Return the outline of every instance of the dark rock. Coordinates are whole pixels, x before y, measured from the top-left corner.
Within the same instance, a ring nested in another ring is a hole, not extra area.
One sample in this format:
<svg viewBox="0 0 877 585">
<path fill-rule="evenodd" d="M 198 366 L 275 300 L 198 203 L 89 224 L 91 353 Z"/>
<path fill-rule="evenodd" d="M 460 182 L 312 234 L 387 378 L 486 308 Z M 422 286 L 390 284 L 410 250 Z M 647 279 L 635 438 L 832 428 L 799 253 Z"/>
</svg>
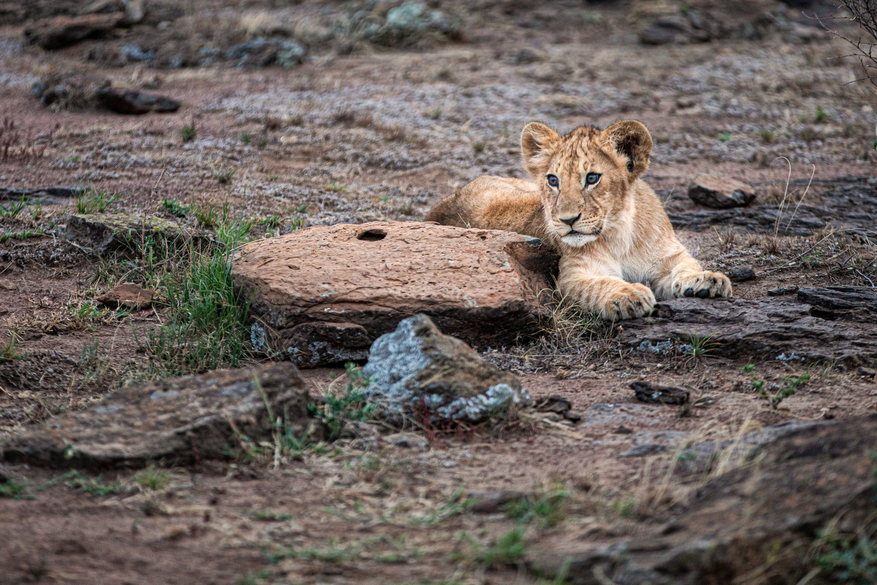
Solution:
<svg viewBox="0 0 877 585">
<path fill-rule="evenodd" d="M 877 376 L 877 371 L 871 368 L 859 367 L 857 371 L 857 374 L 862 377 L 868 379 L 875 379 L 875 376 Z"/>
<path fill-rule="evenodd" d="M 683 298 L 659 303 L 650 317 L 627 322 L 617 339 L 623 345 L 639 347 L 661 343 L 675 348 L 689 342 L 691 335 L 708 336 L 714 354 L 730 358 L 741 356 L 760 359 L 802 359 L 845 362 L 851 365 L 867 365 L 877 362 L 877 339 L 873 334 L 873 325 L 839 313 L 836 320 L 827 320 L 811 314 L 812 305 L 785 299 L 764 299 L 750 300 L 735 298 L 708 301 Z"/>
<path fill-rule="evenodd" d="M 751 267 L 733 267 L 725 273 L 732 282 L 743 282 L 753 280 L 757 277 L 754 271 Z"/>
<path fill-rule="evenodd" d="M 688 188 L 688 195 L 690 199 L 704 206 L 716 209 L 726 209 L 736 207 L 743 207 L 751 203 L 755 198 L 755 191 L 751 186 L 730 178 L 702 174 L 697 176 Z"/>
<path fill-rule="evenodd" d="M 530 48 L 524 48 L 519 51 L 512 59 L 515 64 L 522 65 L 545 61 L 544 55 Z"/>
<path fill-rule="evenodd" d="M 365 224 L 315 227 L 246 245 L 233 263 L 232 274 L 236 289 L 251 301 L 251 314 L 268 328 L 283 332 L 303 323 L 327 322 L 360 325 L 372 340 L 394 329 L 402 319 L 421 312 L 430 316 L 441 330 L 480 347 L 506 345 L 539 333 L 539 319 L 548 313 L 541 301 L 552 288 L 557 257 L 546 244 L 509 232 L 457 228 L 416 222 L 378 222 Z M 278 345 L 273 351 L 286 355 L 289 348 Z M 362 350 L 359 341 L 350 350 Z"/>
<path fill-rule="evenodd" d="M 571 409 L 571 404 L 569 400 L 563 397 L 555 395 L 551 395 L 546 398 L 539 400 L 534 406 L 535 409 L 542 412 L 551 412 L 559 414 L 563 414 L 567 412 Z"/>
<path fill-rule="evenodd" d="M 645 381 L 635 381 L 630 386 L 635 392 L 635 397 L 640 401 L 649 404 L 658 404 L 681 405 L 687 403 L 689 399 L 689 392 L 679 388 L 665 386 L 655 385 Z"/>
<path fill-rule="evenodd" d="M 801 205 L 792 219 L 786 210 L 781 211 L 777 206 L 763 206 L 717 210 L 702 209 L 684 213 L 667 213 L 674 228 L 695 231 L 702 231 L 716 225 L 733 227 L 746 232 L 775 234 L 779 213 L 782 226 L 779 230 L 780 235 L 809 235 L 818 230 L 825 228 L 828 224 L 822 211 L 817 208 Z"/>
<path fill-rule="evenodd" d="M 94 38 L 104 36 L 120 25 L 124 19 L 124 15 L 115 13 L 111 14 L 94 14 L 75 17 L 61 16 L 37 21 L 25 29 L 24 36 L 30 44 L 37 45 L 46 50 L 57 50 L 77 43 L 89 38 Z"/>
<path fill-rule="evenodd" d="M 151 304 L 154 297 L 154 292 L 149 290 L 144 289 L 134 284 L 127 283 L 118 285 L 105 293 L 96 299 L 98 303 L 114 309 L 119 308 L 141 309 L 147 307 Z"/>
<path fill-rule="evenodd" d="M 639 36 L 640 43 L 647 45 L 659 45 L 675 43 L 685 39 L 690 35 L 691 29 L 687 22 L 682 18 L 675 18 L 671 17 L 665 19 L 653 22 L 648 25 L 640 31 Z"/>
<path fill-rule="evenodd" d="M 370 381 L 364 389 L 370 401 L 377 404 L 391 415 L 427 416 L 432 420 L 479 422 L 491 418 L 514 418 L 517 407 L 530 404 L 530 397 L 516 376 L 502 371 L 482 358 L 477 352 L 460 340 L 441 333 L 426 315 L 416 315 L 401 322 L 395 332 L 381 336 L 371 346 L 368 362 L 361 372 Z"/>
<path fill-rule="evenodd" d="M 496 514 L 502 512 L 510 503 L 531 497 L 532 493 L 520 490 L 474 490 L 466 494 L 467 500 L 474 500 L 474 503 L 467 510 L 479 514 Z"/>
<path fill-rule="evenodd" d="M 277 340 L 268 341 L 265 337 L 265 329 L 257 323 L 251 327 L 251 338 L 255 349 L 260 352 L 264 346 L 285 348 L 286 353 L 284 357 L 288 357 L 298 366 L 304 368 L 343 363 L 351 361 L 364 361 L 368 356 L 368 351 L 373 341 L 364 327 L 353 323 L 303 323 L 276 333 Z"/>
<path fill-rule="evenodd" d="M 32 92 L 45 106 L 51 106 L 56 109 L 79 110 L 93 107 L 95 102 L 95 93 L 99 88 L 108 87 L 110 82 L 104 77 L 86 73 L 74 72 L 66 73 L 50 73 L 42 76 L 32 85 Z"/>
<path fill-rule="evenodd" d="M 570 410 L 563 413 L 563 417 L 567 420 L 573 423 L 579 423 L 583 417 L 581 413 L 577 411 Z"/>
<path fill-rule="evenodd" d="M 303 63 L 306 53 L 305 48 L 296 41 L 275 37 L 273 38 L 259 38 L 236 45 L 227 50 L 225 54 L 226 59 L 236 61 L 239 67 L 252 66 L 266 66 L 276 64 L 286 67 L 290 67 Z"/>
<path fill-rule="evenodd" d="M 671 450 L 671 447 L 663 444 L 648 443 L 646 444 L 638 445 L 630 448 L 618 455 L 619 458 L 641 457 L 659 454 Z"/>
<path fill-rule="evenodd" d="M 794 286 L 790 287 L 780 287 L 767 290 L 767 295 L 772 297 L 781 296 L 785 296 L 797 293 L 800 287 Z"/>
<path fill-rule="evenodd" d="M 11 477 L 9 473 L 7 468 L 1 465 L 0 466 L 0 484 L 2 484 L 7 483 L 10 479 Z"/>
<path fill-rule="evenodd" d="M 57 187 L 35 188 L 27 188 L 23 187 L 17 188 L 0 187 L 0 201 L 20 201 L 23 197 L 29 204 L 36 205 L 68 205 L 71 199 L 80 195 L 84 189 L 75 187 Z"/>
<path fill-rule="evenodd" d="M 170 112 L 176 112 L 180 107 L 180 102 L 166 97 L 149 94 L 138 90 L 108 87 L 98 89 L 95 93 L 95 97 L 99 105 L 111 111 L 122 114 L 140 115 L 151 112 L 163 113 Z"/>
<path fill-rule="evenodd" d="M 168 465 L 195 464 L 201 459 L 226 457 L 228 449 L 239 448 L 236 432 L 241 433 L 255 443 L 270 439 L 274 426 L 272 416 L 283 415 L 290 418 L 285 423 L 297 429 L 304 429 L 308 421 L 308 390 L 294 365 L 287 362 L 237 370 L 224 370 L 196 376 L 161 380 L 116 391 L 97 404 L 85 410 L 61 415 L 7 440 L 0 448 L 0 458 L 9 461 L 63 467 L 104 468 L 109 467 L 139 467 L 152 463 Z M 271 414 L 265 407 L 270 404 Z"/>
<path fill-rule="evenodd" d="M 872 323 L 877 322 L 877 289 L 866 287 L 840 286 L 831 286 L 822 288 L 802 288 L 797 291 L 797 300 L 811 305 L 810 314 L 828 320 L 840 319 Z"/>
<path fill-rule="evenodd" d="M 865 521 L 873 512 L 873 463 L 871 455 L 877 447 L 877 418 L 873 416 L 807 428 L 758 448 L 748 457 L 758 465 L 742 465 L 712 479 L 694 493 L 689 507 L 674 514 L 673 527 L 655 526 L 630 537 L 617 537 L 599 542 L 571 540 L 541 548 L 535 545 L 525 555 L 525 562 L 532 571 L 550 580 L 563 571 L 567 582 L 577 585 L 607 584 L 606 575 L 616 584 L 692 585 L 739 582 L 752 575 L 753 566 L 779 549 L 786 553 L 772 556 L 771 574 L 792 577 L 778 582 L 797 583 L 806 570 L 804 564 L 812 561 L 810 544 L 816 542 L 819 532 L 839 516 Z"/>
</svg>

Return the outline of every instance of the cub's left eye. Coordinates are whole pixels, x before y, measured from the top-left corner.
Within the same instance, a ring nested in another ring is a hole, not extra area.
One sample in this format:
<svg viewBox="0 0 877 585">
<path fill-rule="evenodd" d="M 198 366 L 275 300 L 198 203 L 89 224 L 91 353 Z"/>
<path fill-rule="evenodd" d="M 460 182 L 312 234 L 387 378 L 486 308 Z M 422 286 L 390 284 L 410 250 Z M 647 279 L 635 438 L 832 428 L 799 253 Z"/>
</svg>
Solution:
<svg viewBox="0 0 877 585">
<path fill-rule="evenodd" d="M 559 187 L 559 180 L 557 176 L 553 175 L 547 175 L 547 181 L 550 187 L 555 188 Z"/>
<path fill-rule="evenodd" d="M 601 175 L 597 173 L 589 173 L 586 177 L 586 185 L 591 186 L 596 185 L 601 180 Z"/>
</svg>

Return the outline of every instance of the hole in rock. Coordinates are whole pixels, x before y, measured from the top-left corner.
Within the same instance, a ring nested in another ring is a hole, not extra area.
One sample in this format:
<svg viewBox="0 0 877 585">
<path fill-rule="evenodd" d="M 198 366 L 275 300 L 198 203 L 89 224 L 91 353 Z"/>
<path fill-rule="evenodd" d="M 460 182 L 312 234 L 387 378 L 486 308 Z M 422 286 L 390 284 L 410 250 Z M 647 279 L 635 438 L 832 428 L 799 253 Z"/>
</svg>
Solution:
<svg viewBox="0 0 877 585">
<path fill-rule="evenodd" d="M 369 241 L 378 241 L 383 239 L 387 236 L 386 231 L 379 229 L 372 229 L 364 232 L 358 235 L 357 238 L 358 240 Z"/>
</svg>

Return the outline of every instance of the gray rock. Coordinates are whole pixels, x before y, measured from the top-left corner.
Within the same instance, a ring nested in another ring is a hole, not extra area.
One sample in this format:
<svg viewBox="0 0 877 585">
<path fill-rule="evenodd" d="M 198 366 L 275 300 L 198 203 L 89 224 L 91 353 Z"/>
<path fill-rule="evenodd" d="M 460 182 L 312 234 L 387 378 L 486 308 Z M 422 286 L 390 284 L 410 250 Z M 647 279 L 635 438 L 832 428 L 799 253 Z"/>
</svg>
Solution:
<svg viewBox="0 0 877 585">
<path fill-rule="evenodd" d="M 37 21 L 27 27 L 24 31 L 24 36 L 30 44 L 37 45 L 46 50 L 58 50 L 78 43 L 86 39 L 105 36 L 123 22 L 125 15 L 117 13 L 110 14 L 92 14 L 75 17 L 60 16 Z"/>
<path fill-rule="evenodd" d="M 286 67 L 291 67 L 303 63 L 307 51 L 301 44 L 295 41 L 277 37 L 260 38 L 233 46 L 225 52 L 226 59 L 238 62 L 238 67 L 257 66 L 261 67 L 276 64 Z"/>
<path fill-rule="evenodd" d="M 441 333 L 427 316 L 420 314 L 401 321 L 395 331 L 379 337 L 370 348 L 368 364 L 363 368 L 363 376 L 370 381 L 364 389 L 370 400 L 379 403 L 390 415 L 427 416 L 432 420 L 478 422 L 491 418 L 507 418 L 515 416 L 517 408 L 532 402 L 517 376 L 503 372 L 482 358 L 477 352 L 460 340 Z"/>
<path fill-rule="evenodd" d="M 196 376 L 161 380 L 117 391 L 88 409 L 55 417 L 5 442 L 0 448 L 0 459 L 57 467 L 138 467 L 153 463 L 172 465 L 196 463 L 199 459 L 225 457 L 228 449 L 238 448 L 237 431 L 255 442 L 270 439 L 273 428 L 272 416 L 288 416 L 287 424 L 297 429 L 304 429 L 309 419 L 307 406 L 308 392 L 294 365 L 287 362 L 237 370 L 224 370 Z M 271 416 L 265 407 L 270 404 Z"/>
<path fill-rule="evenodd" d="M 697 176 L 688 188 L 688 195 L 690 199 L 704 206 L 716 209 L 726 209 L 736 207 L 743 207 L 751 203 L 755 198 L 754 189 L 749 185 L 733 179 L 703 174 Z"/>
<path fill-rule="evenodd" d="M 670 450 L 672 448 L 667 445 L 652 443 L 648 443 L 634 446 L 619 454 L 618 457 L 622 458 L 635 457 L 641 457 L 663 453 Z"/>
</svg>

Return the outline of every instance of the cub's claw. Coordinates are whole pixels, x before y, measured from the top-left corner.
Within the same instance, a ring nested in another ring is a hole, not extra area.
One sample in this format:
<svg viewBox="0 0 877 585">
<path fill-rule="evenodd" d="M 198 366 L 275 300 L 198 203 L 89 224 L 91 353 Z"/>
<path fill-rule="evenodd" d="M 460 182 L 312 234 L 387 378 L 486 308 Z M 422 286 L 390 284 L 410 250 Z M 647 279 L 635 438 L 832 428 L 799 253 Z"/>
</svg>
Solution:
<svg viewBox="0 0 877 585">
<path fill-rule="evenodd" d="M 642 317 L 650 314 L 656 301 L 653 292 L 647 287 L 641 284 L 625 284 L 614 291 L 606 302 L 601 311 L 603 319 L 614 321 Z"/>
<path fill-rule="evenodd" d="M 673 296 L 678 298 L 682 296 L 689 297 L 705 298 L 716 297 L 728 297 L 732 295 L 732 289 L 730 281 L 724 274 L 716 272 L 704 271 L 706 272 L 681 275 L 673 284 Z"/>
</svg>

